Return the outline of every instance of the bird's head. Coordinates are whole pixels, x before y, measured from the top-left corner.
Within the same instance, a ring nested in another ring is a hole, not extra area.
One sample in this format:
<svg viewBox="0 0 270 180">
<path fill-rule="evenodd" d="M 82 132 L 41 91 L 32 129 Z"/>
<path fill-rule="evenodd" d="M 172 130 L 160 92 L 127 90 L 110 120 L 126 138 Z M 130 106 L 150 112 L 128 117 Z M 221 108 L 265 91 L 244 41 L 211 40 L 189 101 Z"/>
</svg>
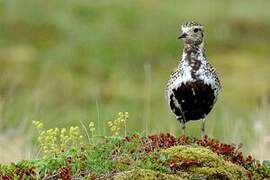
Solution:
<svg viewBox="0 0 270 180">
<path fill-rule="evenodd" d="M 202 43 L 203 41 L 204 34 L 204 30 L 202 25 L 196 22 L 190 21 L 190 22 L 183 23 L 181 27 L 182 33 L 178 38 L 179 39 L 183 39 L 184 43 L 187 44 L 194 45 L 198 45 Z"/>
</svg>

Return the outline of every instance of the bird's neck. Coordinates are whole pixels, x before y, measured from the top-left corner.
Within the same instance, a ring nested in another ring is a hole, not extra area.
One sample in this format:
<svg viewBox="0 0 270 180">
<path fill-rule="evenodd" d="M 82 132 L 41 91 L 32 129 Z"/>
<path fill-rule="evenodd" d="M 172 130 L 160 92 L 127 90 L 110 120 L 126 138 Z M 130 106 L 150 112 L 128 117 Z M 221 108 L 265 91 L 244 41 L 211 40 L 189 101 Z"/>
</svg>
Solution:
<svg viewBox="0 0 270 180">
<path fill-rule="evenodd" d="M 182 63 L 189 62 L 191 59 L 203 62 L 206 61 L 205 55 L 204 42 L 199 43 L 201 44 L 189 44 L 185 43 L 184 46 L 183 52 L 182 55 L 182 60 L 181 58 L 180 63 Z"/>
<path fill-rule="evenodd" d="M 184 45 L 183 54 L 191 54 L 204 55 L 205 50 L 204 47 L 204 42 L 202 42 L 198 44 L 189 44 L 185 43 Z"/>
</svg>

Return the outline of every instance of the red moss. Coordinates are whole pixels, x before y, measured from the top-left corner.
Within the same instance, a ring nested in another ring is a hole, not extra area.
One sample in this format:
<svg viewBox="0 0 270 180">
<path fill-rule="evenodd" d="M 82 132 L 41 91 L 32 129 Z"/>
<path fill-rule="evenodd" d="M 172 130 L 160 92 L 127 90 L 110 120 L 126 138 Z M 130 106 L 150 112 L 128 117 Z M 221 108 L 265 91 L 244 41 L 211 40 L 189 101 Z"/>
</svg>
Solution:
<svg viewBox="0 0 270 180">
<path fill-rule="evenodd" d="M 250 155 L 245 158 L 242 153 L 242 152 L 239 151 L 241 147 L 241 144 L 239 147 L 235 147 L 237 146 L 233 144 L 225 144 L 220 142 L 220 141 L 208 138 L 208 136 L 203 137 L 205 138 L 199 139 L 196 142 L 196 143 L 202 146 L 210 148 L 214 153 L 215 151 L 218 155 L 222 155 L 226 158 L 225 159 L 230 161 L 241 166 L 250 166 L 254 164 L 258 167 L 262 166 L 261 165 L 259 162 L 255 162 L 254 158 Z"/>
<path fill-rule="evenodd" d="M 192 143 L 193 141 L 187 136 L 176 137 L 170 134 L 171 133 L 165 133 L 167 134 L 160 133 L 162 134 L 149 135 L 148 137 L 144 138 L 141 140 L 144 145 L 146 153 L 147 152 L 149 152 L 155 150 L 153 149 L 158 149 L 163 148 L 161 149 L 167 148 L 178 145 L 183 145 Z"/>
<path fill-rule="evenodd" d="M 245 161 L 243 155 L 242 156 L 242 152 L 239 151 L 239 148 L 235 148 L 237 147 L 233 144 L 225 144 L 220 142 L 220 141 L 212 139 L 209 139 L 208 136 L 203 137 L 205 138 L 199 139 L 195 142 L 199 145 L 210 148 L 214 153 L 215 151 L 218 155 L 222 155 L 226 157 L 225 158 L 233 163 L 240 164 L 238 165 L 243 165 Z"/>
<path fill-rule="evenodd" d="M 3 176 L 0 175 L 0 179 L 7 180 L 12 180 L 12 177 L 10 176 L 5 176 L 7 175 Z"/>
<path fill-rule="evenodd" d="M 59 178 L 63 180 L 71 180 L 72 178 L 72 173 L 70 167 L 62 166 L 64 167 L 62 167 L 57 170 L 57 174 L 58 174 L 57 178 Z"/>
<path fill-rule="evenodd" d="M 246 177 L 247 176 L 249 180 L 252 180 L 253 179 L 253 175 L 252 171 L 248 170 L 246 173 Z"/>
</svg>

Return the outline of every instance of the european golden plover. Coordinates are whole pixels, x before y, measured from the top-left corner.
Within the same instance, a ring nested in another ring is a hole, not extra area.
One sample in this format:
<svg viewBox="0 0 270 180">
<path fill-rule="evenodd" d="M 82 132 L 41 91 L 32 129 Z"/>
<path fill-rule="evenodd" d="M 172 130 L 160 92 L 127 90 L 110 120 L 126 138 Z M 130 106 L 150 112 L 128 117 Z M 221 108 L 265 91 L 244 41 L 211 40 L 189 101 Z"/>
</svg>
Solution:
<svg viewBox="0 0 270 180">
<path fill-rule="evenodd" d="M 194 22 L 186 22 L 181 26 L 182 32 L 178 39 L 183 39 L 184 45 L 183 53 L 181 59 L 177 68 L 171 75 L 167 85 L 166 93 L 168 104 L 170 108 L 182 125 L 183 132 L 185 133 L 185 123 L 191 120 L 201 120 L 201 135 L 204 136 L 205 132 L 205 119 L 206 115 L 210 112 L 217 99 L 217 97 L 221 89 L 221 85 L 217 75 L 214 68 L 209 64 L 205 54 L 204 43 L 204 29 L 202 25 L 198 23 Z"/>
</svg>

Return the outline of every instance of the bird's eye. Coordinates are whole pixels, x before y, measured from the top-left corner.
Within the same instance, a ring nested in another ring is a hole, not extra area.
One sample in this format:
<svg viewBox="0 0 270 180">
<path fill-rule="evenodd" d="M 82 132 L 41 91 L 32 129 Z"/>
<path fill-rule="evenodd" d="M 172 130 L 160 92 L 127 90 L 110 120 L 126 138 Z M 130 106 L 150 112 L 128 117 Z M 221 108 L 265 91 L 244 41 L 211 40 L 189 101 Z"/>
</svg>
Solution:
<svg viewBox="0 0 270 180">
<path fill-rule="evenodd" d="M 199 30 L 200 29 L 196 28 L 193 30 L 195 33 L 199 31 Z"/>
</svg>

